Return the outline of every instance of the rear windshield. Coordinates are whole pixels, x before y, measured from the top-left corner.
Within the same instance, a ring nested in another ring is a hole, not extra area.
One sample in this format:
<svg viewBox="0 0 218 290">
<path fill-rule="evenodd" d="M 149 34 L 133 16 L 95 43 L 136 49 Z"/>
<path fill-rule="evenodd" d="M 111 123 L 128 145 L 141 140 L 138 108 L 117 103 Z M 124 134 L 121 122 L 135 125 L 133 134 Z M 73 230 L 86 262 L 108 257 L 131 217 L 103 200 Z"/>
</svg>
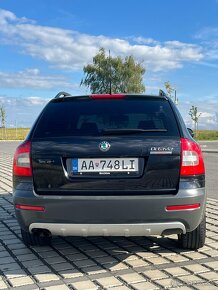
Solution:
<svg viewBox="0 0 218 290">
<path fill-rule="evenodd" d="M 116 135 L 123 134 L 144 134 L 147 136 L 179 136 L 177 125 L 173 112 L 168 101 L 161 99 L 150 98 L 152 99 L 134 97 L 136 98 L 113 99 L 105 100 L 101 99 L 95 100 L 87 98 L 88 99 L 75 99 L 69 98 L 62 101 L 52 101 L 46 106 L 35 130 L 34 134 L 34 138 L 62 137 L 67 136 L 102 136 L 106 134 Z"/>
</svg>

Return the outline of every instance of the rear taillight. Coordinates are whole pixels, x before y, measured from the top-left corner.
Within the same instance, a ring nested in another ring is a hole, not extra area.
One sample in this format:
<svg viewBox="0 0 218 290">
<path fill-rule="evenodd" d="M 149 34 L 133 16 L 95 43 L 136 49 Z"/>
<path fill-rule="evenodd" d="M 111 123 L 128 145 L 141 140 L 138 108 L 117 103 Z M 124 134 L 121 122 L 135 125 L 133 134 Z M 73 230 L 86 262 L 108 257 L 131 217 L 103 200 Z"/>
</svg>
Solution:
<svg viewBox="0 0 218 290">
<path fill-rule="evenodd" d="M 30 141 L 26 141 L 20 145 L 16 150 L 15 155 L 14 153 L 13 168 L 13 174 L 16 176 L 32 176 L 32 171 L 30 159 L 31 142 Z"/>
<path fill-rule="evenodd" d="M 203 158 L 201 150 L 199 145 L 196 143 L 188 139 L 182 138 L 181 139 L 181 164 L 180 175 L 183 176 L 198 175 L 205 174 L 205 171 Z"/>
</svg>

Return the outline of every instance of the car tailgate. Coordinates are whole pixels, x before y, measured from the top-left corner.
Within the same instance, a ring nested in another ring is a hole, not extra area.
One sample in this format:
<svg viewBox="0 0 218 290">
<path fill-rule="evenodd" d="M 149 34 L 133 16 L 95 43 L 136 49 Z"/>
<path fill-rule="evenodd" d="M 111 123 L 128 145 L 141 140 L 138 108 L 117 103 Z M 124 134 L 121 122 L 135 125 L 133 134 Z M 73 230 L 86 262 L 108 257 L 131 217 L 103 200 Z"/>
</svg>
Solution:
<svg viewBox="0 0 218 290">
<path fill-rule="evenodd" d="M 178 188 L 180 169 L 180 139 L 177 137 L 146 137 L 141 135 L 133 136 L 107 136 L 106 140 L 100 137 L 81 137 L 53 138 L 33 141 L 31 150 L 34 186 L 35 193 L 42 195 L 84 195 L 145 194 L 175 194 Z M 121 158 L 136 158 L 138 161 L 138 170 L 134 174 L 122 173 L 122 175 L 116 174 L 111 174 L 103 175 L 99 174 L 79 175 L 74 176 L 72 173 L 72 161 L 79 158 L 104 159 Z M 105 140 L 111 145 L 110 150 L 103 152 L 99 149 L 99 144 Z"/>
</svg>

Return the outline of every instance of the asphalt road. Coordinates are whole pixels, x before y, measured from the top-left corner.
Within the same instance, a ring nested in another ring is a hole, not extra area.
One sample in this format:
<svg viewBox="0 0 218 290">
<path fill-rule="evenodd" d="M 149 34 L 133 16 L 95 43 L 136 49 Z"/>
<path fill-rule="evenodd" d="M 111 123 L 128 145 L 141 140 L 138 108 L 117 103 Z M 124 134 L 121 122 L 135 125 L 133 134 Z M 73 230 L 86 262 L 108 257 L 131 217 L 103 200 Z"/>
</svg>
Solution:
<svg viewBox="0 0 218 290">
<path fill-rule="evenodd" d="M 203 153 L 204 157 L 206 172 L 206 189 L 208 196 L 208 197 L 216 199 L 218 199 L 218 157 L 218 153 Z"/>
<path fill-rule="evenodd" d="M 14 154 L 15 151 L 17 147 L 21 142 L 19 141 L 0 141 L 0 153 L 3 153 Z"/>
<path fill-rule="evenodd" d="M 218 185 L 217 187 L 218 179 L 218 153 L 211 153 L 213 152 L 208 153 L 204 152 L 204 156 L 206 171 L 206 187 L 207 193 L 210 198 L 218 199 Z M 4 153 L 13 154 L 16 148 L 20 143 L 21 142 L 0 142 L 0 153 Z M 200 142 L 203 150 L 206 149 L 211 149 L 216 148 L 218 152 L 218 141 L 212 141 L 206 142 L 208 141 L 202 141 L 204 142 Z M 207 147 L 204 146 L 206 145 Z"/>
<path fill-rule="evenodd" d="M 213 150 L 217 151 L 218 154 L 218 141 L 200 141 L 199 143 L 201 147 L 201 148 L 204 152 L 204 150 L 210 151 L 212 150 L 215 151 Z"/>
</svg>

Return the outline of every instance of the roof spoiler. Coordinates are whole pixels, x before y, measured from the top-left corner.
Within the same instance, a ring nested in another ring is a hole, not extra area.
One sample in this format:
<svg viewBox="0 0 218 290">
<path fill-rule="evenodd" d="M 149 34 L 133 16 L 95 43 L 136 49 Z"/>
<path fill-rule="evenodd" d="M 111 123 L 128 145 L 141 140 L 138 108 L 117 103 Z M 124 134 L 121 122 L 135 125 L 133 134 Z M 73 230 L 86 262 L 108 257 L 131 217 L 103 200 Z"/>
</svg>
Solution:
<svg viewBox="0 0 218 290">
<path fill-rule="evenodd" d="M 71 97 L 73 96 L 69 93 L 62 91 L 58 93 L 54 98 L 55 99 L 59 99 L 67 97 Z M 153 96 L 151 97 L 156 97 L 160 96 L 158 97 L 164 97 L 162 98 L 168 99 L 168 97 L 166 93 L 162 90 L 160 88 L 159 93 L 159 95 L 155 96 L 150 95 L 150 97 Z M 135 96 L 146 96 L 144 95 L 138 95 L 136 93 Z M 134 94 L 130 94 L 133 95 L 134 95 Z"/>
</svg>

